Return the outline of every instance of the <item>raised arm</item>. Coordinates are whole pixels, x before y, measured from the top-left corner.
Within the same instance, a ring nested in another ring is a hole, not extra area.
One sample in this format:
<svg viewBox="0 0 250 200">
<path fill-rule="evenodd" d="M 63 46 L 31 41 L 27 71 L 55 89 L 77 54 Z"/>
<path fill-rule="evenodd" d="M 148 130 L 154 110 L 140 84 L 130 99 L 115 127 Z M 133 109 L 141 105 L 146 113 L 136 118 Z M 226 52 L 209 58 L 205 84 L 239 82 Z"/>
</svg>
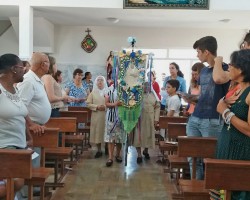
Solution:
<svg viewBox="0 0 250 200">
<path fill-rule="evenodd" d="M 224 70 L 222 66 L 223 62 L 223 57 L 219 56 L 217 56 L 217 58 L 216 56 L 214 60 L 215 62 L 213 72 L 213 79 L 216 84 L 223 84 L 229 81 L 230 80 L 229 76 L 229 72 Z"/>
</svg>

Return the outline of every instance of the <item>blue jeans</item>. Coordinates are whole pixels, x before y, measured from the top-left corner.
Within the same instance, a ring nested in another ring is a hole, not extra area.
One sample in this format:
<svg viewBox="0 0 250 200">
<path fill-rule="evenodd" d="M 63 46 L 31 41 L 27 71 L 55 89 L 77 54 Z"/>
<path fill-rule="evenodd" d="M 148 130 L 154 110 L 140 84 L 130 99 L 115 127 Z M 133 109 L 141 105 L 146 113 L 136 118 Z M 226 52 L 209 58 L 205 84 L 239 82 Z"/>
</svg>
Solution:
<svg viewBox="0 0 250 200">
<path fill-rule="evenodd" d="M 219 119 L 203 119 L 192 116 L 190 116 L 190 117 L 187 124 L 186 130 L 187 136 L 204 137 L 217 137 L 220 132 L 221 132 L 223 125 L 223 121 Z M 196 174 L 196 179 L 200 180 L 204 179 L 204 172 L 203 161 L 200 157 L 200 159 L 197 159 Z M 192 176 L 192 159 L 190 158 L 188 158 L 190 166 L 190 172 Z"/>
</svg>

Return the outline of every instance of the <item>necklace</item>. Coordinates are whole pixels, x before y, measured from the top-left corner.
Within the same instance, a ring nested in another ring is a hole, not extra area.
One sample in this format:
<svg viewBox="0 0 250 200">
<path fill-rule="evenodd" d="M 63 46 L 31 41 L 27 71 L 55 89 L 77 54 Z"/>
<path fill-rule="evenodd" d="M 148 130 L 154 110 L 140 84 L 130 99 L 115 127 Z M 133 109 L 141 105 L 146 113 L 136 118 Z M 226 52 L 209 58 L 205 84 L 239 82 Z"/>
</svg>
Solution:
<svg viewBox="0 0 250 200">
<path fill-rule="evenodd" d="M 3 91 L 6 97 L 10 99 L 11 101 L 16 103 L 20 102 L 21 99 L 20 98 L 17 93 L 17 92 L 14 94 L 11 93 L 4 89 Z"/>
</svg>

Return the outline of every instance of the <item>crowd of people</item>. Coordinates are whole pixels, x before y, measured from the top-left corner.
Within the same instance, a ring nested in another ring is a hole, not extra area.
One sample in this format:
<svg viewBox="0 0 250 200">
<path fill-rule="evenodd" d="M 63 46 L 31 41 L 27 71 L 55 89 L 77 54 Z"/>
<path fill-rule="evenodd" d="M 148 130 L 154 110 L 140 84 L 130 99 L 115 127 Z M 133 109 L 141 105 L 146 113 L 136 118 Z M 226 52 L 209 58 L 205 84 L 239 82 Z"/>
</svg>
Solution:
<svg viewBox="0 0 250 200">
<path fill-rule="evenodd" d="M 150 159 L 148 148 L 155 148 L 155 131 L 160 115 L 160 109 L 165 110 L 168 116 L 179 117 L 181 106 L 181 98 L 189 104 L 183 114 L 189 117 L 186 131 L 188 136 L 207 137 L 218 137 L 216 157 L 221 159 L 244 160 L 250 160 L 250 93 L 250 32 L 245 36 L 242 49 L 232 52 L 230 59 L 230 64 L 225 64 L 222 57 L 217 55 L 217 42 L 215 37 L 209 36 L 201 38 L 194 43 L 193 47 L 197 52 L 197 56 L 200 61 L 191 67 L 192 75 L 190 86 L 187 93 L 186 82 L 178 64 L 174 62 L 169 64 L 169 74 L 161 87 L 156 81 L 156 75 L 153 71 L 148 76 L 148 81 L 144 83 L 144 88 L 140 126 L 140 134 L 135 128 L 133 144 L 138 154 L 136 162 L 139 164 L 143 162 L 142 154 L 146 159 Z M 62 89 L 62 72 L 57 69 L 56 58 L 37 52 L 32 55 L 30 62 L 21 61 L 19 57 L 13 54 L 5 54 L 0 57 L 0 148 L 21 149 L 32 147 L 32 138 L 30 131 L 38 135 L 44 133 L 44 126 L 50 117 L 60 117 L 60 110 L 65 110 L 69 106 L 80 106 L 87 107 L 92 110 L 90 132 L 90 142 L 96 145 L 97 151 L 94 157 L 99 159 L 102 155 L 102 144 L 107 142 L 108 150 L 108 158 L 106 162 L 106 167 L 111 167 L 114 159 L 118 164 L 123 161 L 121 152 L 126 134 L 118 115 L 118 107 L 122 105 L 112 80 L 112 51 L 107 61 L 107 78 L 98 75 L 93 83 L 91 72 L 83 73 L 82 69 L 76 68 L 73 73 L 73 79 Z M 250 192 L 240 191 L 232 193 L 232 199 L 250 199 Z M 204 179 L 203 162 L 200 158 L 197 162 L 197 179 Z M 21 179 L 15 179 L 15 190 L 19 190 L 25 182 Z M 0 198 L 5 196 L 5 184 L 0 184 Z M 32 166 L 39 166 L 40 161 L 35 159 Z M 208 63 L 207 67 L 202 63 Z M 40 149 L 34 149 L 39 153 Z M 25 191 L 21 195 L 27 195 Z M 166 92 L 162 95 L 161 90 Z M 189 159 L 191 168 L 191 160 Z"/>
</svg>

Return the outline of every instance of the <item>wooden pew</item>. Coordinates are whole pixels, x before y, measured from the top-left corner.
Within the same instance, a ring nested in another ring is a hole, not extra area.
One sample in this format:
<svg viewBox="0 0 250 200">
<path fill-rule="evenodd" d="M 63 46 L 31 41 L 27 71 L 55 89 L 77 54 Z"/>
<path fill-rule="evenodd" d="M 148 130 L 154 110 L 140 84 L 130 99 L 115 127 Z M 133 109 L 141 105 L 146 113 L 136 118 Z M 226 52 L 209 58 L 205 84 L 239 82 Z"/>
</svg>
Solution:
<svg viewBox="0 0 250 200">
<path fill-rule="evenodd" d="M 187 123 L 188 118 L 186 117 L 174 117 L 160 116 L 159 123 L 160 128 L 163 129 L 167 129 L 168 127 L 168 123 Z"/>
<path fill-rule="evenodd" d="M 65 137 L 64 133 L 68 132 L 71 133 L 75 133 L 76 131 L 76 120 L 78 120 L 74 117 L 60 117 L 56 118 L 50 118 L 48 122 L 44 125 L 47 127 L 54 128 L 59 128 L 61 133 L 62 133 L 62 147 L 50 148 L 46 148 L 45 150 L 46 158 L 52 160 L 54 160 L 55 164 L 54 171 L 55 169 L 54 183 L 46 183 L 46 186 L 55 188 L 56 187 L 63 187 L 65 183 L 60 183 L 60 182 L 63 178 L 65 174 L 64 165 L 65 164 L 64 159 L 66 159 L 70 157 L 73 153 L 73 148 L 69 147 L 65 147 Z M 61 164 L 60 176 L 58 179 L 58 173 L 59 169 L 58 167 L 59 161 Z M 72 163 L 70 164 L 74 164 L 76 163 Z"/>
<path fill-rule="evenodd" d="M 88 123 L 90 123 L 91 118 L 92 110 L 88 109 L 90 108 L 84 107 L 70 107 L 72 106 L 68 107 L 68 111 L 87 111 L 88 113 Z M 91 124 L 85 124 L 89 126 Z"/>
<path fill-rule="evenodd" d="M 33 146 L 36 147 L 41 147 L 41 153 L 40 157 L 41 163 L 41 167 L 35 168 L 32 169 L 32 178 L 30 179 L 26 179 L 25 182 L 28 186 L 28 195 L 29 199 L 32 199 L 33 195 L 33 186 L 40 186 L 40 200 L 44 200 L 45 192 L 45 182 L 49 175 L 53 173 L 53 169 L 47 168 L 45 168 L 45 148 L 58 147 L 59 128 L 46 128 L 43 135 L 38 136 L 38 135 L 31 132 L 33 139 Z"/>
<path fill-rule="evenodd" d="M 86 111 L 88 112 L 88 116 L 87 123 L 85 123 L 85 127 L 84 128 L 80 128 L 79 131 L 84 133 L 85 137 L 85 147 L 87 144 L 90 148 L 91 146 L 89 141 L 90 133 L 90 126 L 91 120 L 92 110 L 88 109 L 90 108 L 84 107 L 68 107 L 68 111 Z"/>
<path fill-rule="evenodd" d="M 212 159 L 209 158 L 204 160 L 205 166 L 205 188 L 210 189 L 222 189 L 226 190 L 225 193 L 225 200 L 231 200 L 231 192 L 234 191 L 250 191 L 249 176 L 250 178 L 250 161 L 232 160 L 230 160 Z"/>
<path fill-rule="evenodd" d="M 5 149 L 0 149 L 0 161 L 1 165 L 0 170 L 0 178 L 3 179 L 7 179 L 6 190 L 6 200 L 13 200 L 15 195 L 14 192 L 14 178 L 18 178 L 29 179 L 32 177 L 32 165 L 31 156 L 33 152 L 29 150 Z"/>
<path fill-rule="evenodd" d="M 188 118 L 186 117 L 169 117 L 161 116 L 159 120 L 159 129 L 164 129 L 165 131 L 165 138 L 167 138 L 171 139 L 168 135 L 167 137 L 168 131 L 168 124 L 171 123 L 176 123 L 174 124 L 183 123 L 187 123 Z M 166 144 L 165 141 L 159 141 L 159 148 L 162 153 L 163 157 L 162 160 L 163 164 L 166 160 L 164 158 L 164 154 L 167 150 L 168 154 L 169 155 L 170 155 L 177 151 L 177 145 L 175 144 Z"/>
<path fill-rule="evenodd" d="M 59 117 L 57 118 L 50 118 L 48 122 L 45 125 L 45 127 L 52 128 L 59 128 L 61 133 L 72 132 L 76 132 L 77 128 L 77 118 L 75 117 Z M 64 148 L 65 144 L 65 136 L 63 133 L 62 138 L 62 145 Z"/>
<path fill-rule="evenodd" d="M 216 138 L 208 137 L 193 137 L 181 136 L 179 137 L 178 138 L 178 155 L 181 157 L 192 157 L 192 175 L 191 180 L 186 180 L 180 179 L 179 182 L 181 194 L 184 198 L 186 200 L 209 200 L 209 196 L 208 192 L 210 192 L 206 189 L 205 188 L 205 184 L 204 180 L 196 180 L 196 164 L 197 158 L 213 158 L 215 155 L 216 146 L 217 140 Z"/>
<path fill-rule="evenodd" d="M 86 111 L 61 111 L 60 114 L 61 117 L 76 117 L 77 119 L 77 135 L 80 135 L 81 136 L 65 136 L 66 140 L 66 143 L 72 144 L 76 146 L 76 159 L 78 156 L 78 146 L 82 147 L 81 148 L 81 154 L 83 151 L 83 142 L 85 143 L 85 147 L 86 146 L 89 136 L 90 131 L 90 127 L 88 126 L 87 125 L 89 119 L 88 118 L 88 112 Z M 79 128 L 78 125 L 79 123 L 83 124 L 84 122 L 85 126 L 83 128 Z M 84 134 L 82 135 L 79 134 L 82 133 Z"/>
<path fill-rule="evenodd" d="M 178 144 L 171 144 L 171 141 L 175 142 L 179 141 L 176 139 L 180 136 L 186 136 L 186 123 L 168 123 L 168 141 L 170 141 L 170 143 L 166 143 L 161 146 L 165 146 L 166 150 L 174 152 L 173 153 L 173 155 L 168 155 L 169 167 L 167 171 L 169 174 L 170 172 L 171 178 L 174 173 L 176 174 L 176 178 L 177 184 L 182 170 L 188 171 L 189 169 L 189 164 L 186 157 L 179 157 L 179 156 L 175 154 L 177 152 L 178 148 Z M 165 171 L 166 173 L 166 170 L 164 170 Z"/>
</svg>

